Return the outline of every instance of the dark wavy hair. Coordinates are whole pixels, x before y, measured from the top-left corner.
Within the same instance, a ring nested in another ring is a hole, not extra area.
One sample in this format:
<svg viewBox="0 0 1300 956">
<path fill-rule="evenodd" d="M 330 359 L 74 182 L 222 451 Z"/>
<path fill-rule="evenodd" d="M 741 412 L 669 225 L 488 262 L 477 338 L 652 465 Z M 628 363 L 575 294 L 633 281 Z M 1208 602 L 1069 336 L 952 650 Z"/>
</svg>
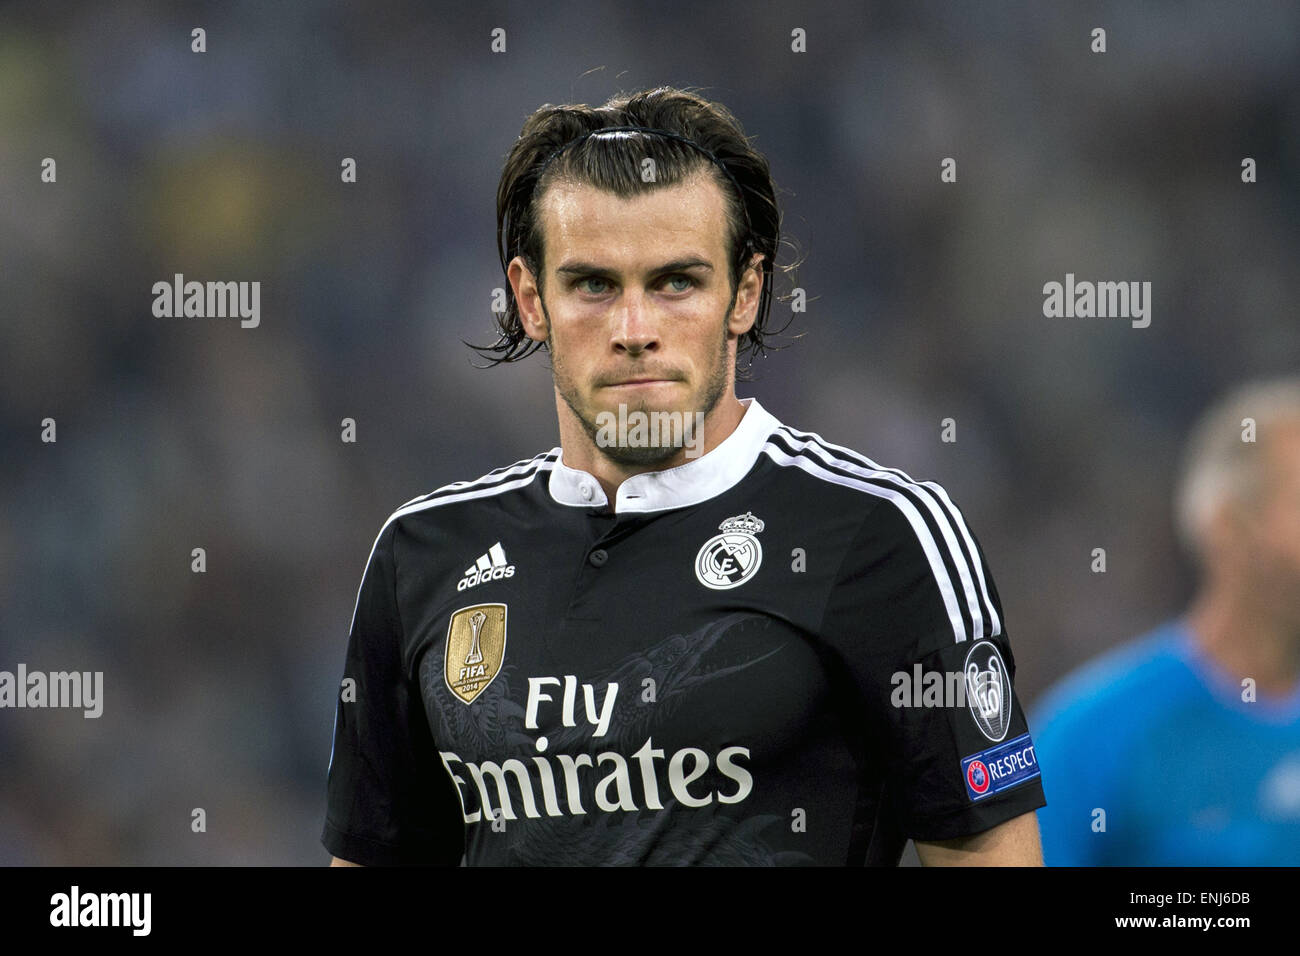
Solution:
<svg viewBox="0 0 1300 956">
<path fill-rule="evenodd" d="M 540 216 L 541 199 L 552 183 L 563 181 L 588 184 L 626 198 L 685 180 L 703 171 L 712 177 L 725 196 L 728 224 L 728 246 L 733 299 L 744 267 L 756 252 L 762 254 L 763 285 L 754 326 L 740 337 L 737 355 L 761 356 L 765 351 L 779 349 L 769 341 L 777 333 L 768 329 L 774 271 L 790 272 L 795 266 L 774 266 L 781 239 L 781 214 L 776 199 L 776 188 L 765 157 L 751 146 L 735 116 L 725 107 L 684 89 L 660 87 L 627 95 L 619 93 L 602 106 L 546 104 L 529 116 L 506 158 L 497 193 L 497 243 L 503 273 L 516 255 L 522 258 L 541 286 L 544 266 Z M 507 280 L 505 312 L 494 314 L 499 339 L 490 346 L 467 345 L 488 357 L 488 367 L 525 358 L 546 344 L 528 338 L 520 321 L 517 302 Z M 586 136 L 602 128 L 639 125 L 683 136 L 714 155 L 730 174 L 730 178 L 699 150 L 669 137 L 638 133 L 619 136 Z M 655 163 L 655 180 L 646 183 L 639 173 L 646 157 Z"/>
</svg>

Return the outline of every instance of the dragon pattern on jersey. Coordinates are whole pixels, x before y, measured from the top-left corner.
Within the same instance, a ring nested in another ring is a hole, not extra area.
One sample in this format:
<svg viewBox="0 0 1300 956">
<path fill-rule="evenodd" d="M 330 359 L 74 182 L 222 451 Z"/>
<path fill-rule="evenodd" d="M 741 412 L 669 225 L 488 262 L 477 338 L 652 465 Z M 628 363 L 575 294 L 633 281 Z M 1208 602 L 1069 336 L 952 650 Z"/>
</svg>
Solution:
<svg viewBox="0 0 1300 956">
<path fill-rule="evenodd" d="M 593 813 L 576 832 L 571 818 L 540 817 L 526 822 L 530 839 L 511 842 L 511 861 L 523 865 L 579 865 L 597 858 L 610 864 L 686 864 L 702 858 L 715 865 L 799 865 L 813 860 L 804 853 L 772 850 L 760 836 L 765 829 L 786 823 L 779 815 L 762 814 L 735 822 L 713 804 L 684 815 L 650 810 L 616 813 Z M 603 672 L 582 677 L 597 685 L 615 684 L 629 691 L 616 696 L 609 734 L 601 744 L 616 750 L 631 751 L 698 694 L 713 694 L 714 684 L 781 652 L 781 645 L 752 656 L 734 650 L 749 645 L 745 631 L 766 630 L 773 621 L 753 614 L 731 613 L 689 634 L 675 633 L 640 652 L 628 655 Z M 495 681 L 469 707 L 452 697 L 442 680 L 440 655 L 431 651 L 420 668 L 423 694 L 432 694 L 438 718 L 437 740 L 445 746 L 504 759 L 511 754 L 532 754 L 536 737 L 524 729 L 525 709 L 515 691 L 518 680 L 516 665 L 506 664 Z M 588 744 L 591 727 L 581 724 L 549 731 L 549 752 L 581 752 Z M 646 677 L 654 680 L 655 700 L 646 703 L 640 692 Z"/>
</svg>

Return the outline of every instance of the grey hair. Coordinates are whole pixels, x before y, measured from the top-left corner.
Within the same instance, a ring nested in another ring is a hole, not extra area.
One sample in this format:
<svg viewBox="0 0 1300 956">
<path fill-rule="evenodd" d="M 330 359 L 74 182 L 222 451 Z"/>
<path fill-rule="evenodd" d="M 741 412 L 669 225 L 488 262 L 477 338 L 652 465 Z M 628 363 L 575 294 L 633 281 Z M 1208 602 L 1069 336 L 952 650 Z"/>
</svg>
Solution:
<svg viewBox="0 0 1300 956">
<path fill-rule="evenodd" d="M 1208 527 L 1215 514 L 1225 503 L 1246 504 L 1261 491 L 1263 478 L 1262 451 L 1277 423 L 1289 420 L 1300 422 L 1300 377 L 1287 377 L 1269 380 L 1249 382 L 1237 388 L 1212 406 L 1195 425 L 1184 450 L 1176 498 L 1176 523 L 1182 543 L 1194 557 L 1204 557 Z M 1245 419 L 1252 419 L 1255 425 L 1255 442 L 1244 441 Z"/>
</svg>

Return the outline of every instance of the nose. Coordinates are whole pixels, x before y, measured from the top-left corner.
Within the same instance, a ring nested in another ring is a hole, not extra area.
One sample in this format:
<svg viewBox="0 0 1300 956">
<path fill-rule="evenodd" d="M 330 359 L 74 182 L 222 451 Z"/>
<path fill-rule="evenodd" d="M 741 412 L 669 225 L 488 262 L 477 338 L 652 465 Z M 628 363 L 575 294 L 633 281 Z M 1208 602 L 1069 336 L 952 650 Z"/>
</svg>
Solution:
<svg viewBox="0 0 1300 956">
<path fill-rule="evenodd" d="M 659 347 L 658 323 L 655 317 L 653 307 L 647 302 L 644 290 L 628 288 L 617 305 L 611 339 L 614 349 L 636 355 L 644 351 L 652 351 Z"/>
</svg>

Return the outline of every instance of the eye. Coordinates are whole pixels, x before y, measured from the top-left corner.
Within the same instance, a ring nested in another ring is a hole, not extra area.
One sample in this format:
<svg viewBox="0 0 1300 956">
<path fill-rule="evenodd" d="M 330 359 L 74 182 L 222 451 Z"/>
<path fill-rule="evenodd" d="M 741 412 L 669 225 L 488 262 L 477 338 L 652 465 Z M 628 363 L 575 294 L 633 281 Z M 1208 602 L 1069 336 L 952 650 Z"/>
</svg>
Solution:
<svg viewBox="0 0 1300 956">
<path fill-rule="evenodd" d="M 578 280 L 575 284 L 581 291 L 585 291 L 595 295 L 600 295 L 607 291 L 609 283 L 606 279 L 596 276 L 589 276 Z M 582 287 L 587 283 L 593 283 L 603 284 L 605 288 L 598 288 L 594 289 Z"/>
<path fill-rule="evenodd" d="M 684 292 L 695 285 L 695 280 L 690 276 L 684 273 L 680 273 L 667 277 L 667 283 L 671 291 L 678 292 Z M 678 282 L 682 282 L 686 284 L 678 288 L 672 284 Z"/>
</svg>

